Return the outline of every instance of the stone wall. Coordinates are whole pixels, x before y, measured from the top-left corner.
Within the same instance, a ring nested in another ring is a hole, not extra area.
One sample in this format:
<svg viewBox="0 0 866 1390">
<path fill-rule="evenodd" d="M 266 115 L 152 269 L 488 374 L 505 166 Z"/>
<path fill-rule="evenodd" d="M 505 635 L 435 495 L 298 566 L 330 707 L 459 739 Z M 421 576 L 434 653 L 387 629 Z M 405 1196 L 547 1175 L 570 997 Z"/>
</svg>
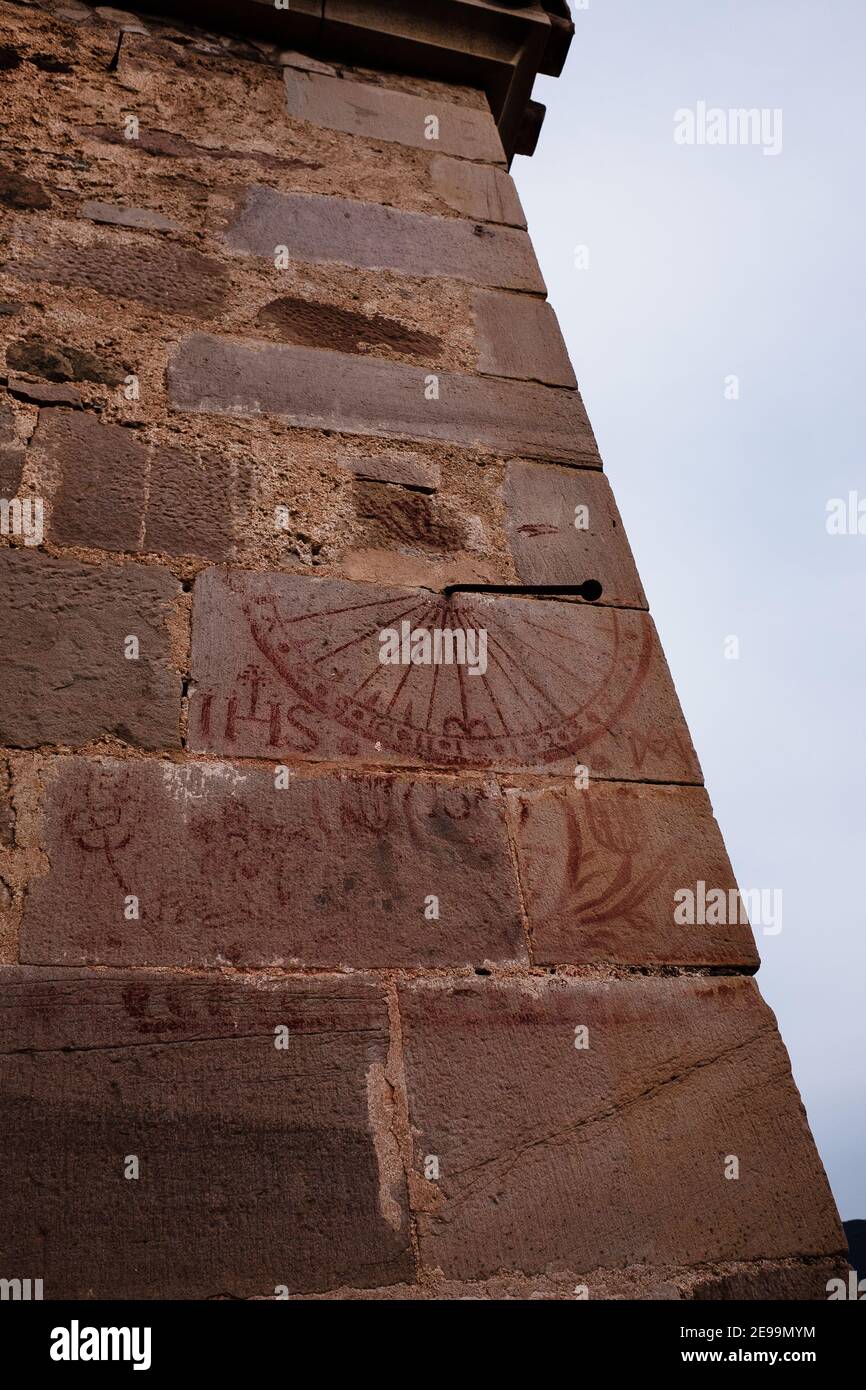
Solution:
<svg viewBox="0 0 866 1390">
<path fill-rule="evenodd" d="M 426 76 L 348 67 L 258 41 L 81 4 L 3 2 L 0 321 L 6 366 L 0 417 L 0 493 L 44 502 L 43 532 L 8 508 L 0 547 L 4 631 L 0 707 L 0 917 L 1 1277 L 43 1277 L 46 1297 L 820 1297 L 846 1246 L 774 1021 L 750 977 L 759 963 L 748 924 L 676 925 L 673 894 L 684 885 L 736 886 L 483 90 Z M 380 633 L 408 621 L 413 628 L 486 631 L 487 669 L 380 662 Z M 483 592 L 483 587 L 574 585 L 599 580 L 601 599 Z"/>
</svg>

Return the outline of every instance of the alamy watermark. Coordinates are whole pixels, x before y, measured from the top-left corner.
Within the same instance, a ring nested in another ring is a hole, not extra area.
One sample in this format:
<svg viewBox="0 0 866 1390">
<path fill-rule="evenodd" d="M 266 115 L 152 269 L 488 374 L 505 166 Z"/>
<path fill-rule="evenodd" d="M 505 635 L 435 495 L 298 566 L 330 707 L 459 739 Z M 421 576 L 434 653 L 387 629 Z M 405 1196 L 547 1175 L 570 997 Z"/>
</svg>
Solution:
<svg viewBox="0 0 866 1390">
<path fill-rule="evenodd" d="M 44 506 L 43 499 L 38 497 L 15 499 L 0 498 L 0 534 L 7 536 L 11 535 L 22 539 L 25 546 L 41 546 L 44 536 Z"/>
<path fill-rule="evenodd" d="M 68 1327 L 58 1326 L 51 1330 L 50 1359 L 57 1362 L 96 1361 L 131 1362 L 134 1371 L 147 1370 L 151 1367 L 151 1351 L 152 1329 L 148 1327 L 109 1327 L 83 1326 L 74 1318 Z"/>
<path fill-rule="evenodd" d="M 703 145 L 712 146 L 749 145 L 762 147 L 764 156 L 775 156 L 781 153 L 783 137 L 783 113 L 781 108 L 729 108 L 709 107 L 705 101 L 698 101 L 695 109 L 681 108 L 675 111 L 673 136 L 675 144 L 687 146 Z"/>
<path fill-rule="evenodd" d="M 850 1269 L 846 1281 L 839 1277 L 831 1278 L 825 1285 L 829 1301 L 849 1300 L 854 1301 L 861 1301 L 866 1300 L 866 1278 L 860 1279 L 855 1271 Z"/>
<path fill-rule="evenodd" d="M 866 496 L 862 497 L 856 490 L 850 490 L 846 498 L 830 498 L 826 503 L 826 513 L 825 528 L 829 535 L 866 535 Z"/>
<path fill-rule="evenodd" d="M 43 1278 L 37 1278 L 0 1278 L 0 1301 L 41 1301 L 43 1297 Z"/>
<path fill-rule="evenodd" d="M 379 632 L 379 663 L 394 665 L 450 665 L 465 666 L 469 676 L 483 676 L 487 669 L 487 629 L 471 628 L 413 628 L 410 622 L 404 620 L 399 628 L 386 628 Z"/>
<path fill-rule="evenodd" d="M 694 887 L 679 888 L 674 893 L 674 923 L 678 925 L 725 925 L 740 924 L 762 929 L 763 934 L 769 936 L 778 935 L 782 930 L 783 893 L 781 889 L 768 889 L 708 888 L 705 881 L 699 880 Z"/>
</svg>

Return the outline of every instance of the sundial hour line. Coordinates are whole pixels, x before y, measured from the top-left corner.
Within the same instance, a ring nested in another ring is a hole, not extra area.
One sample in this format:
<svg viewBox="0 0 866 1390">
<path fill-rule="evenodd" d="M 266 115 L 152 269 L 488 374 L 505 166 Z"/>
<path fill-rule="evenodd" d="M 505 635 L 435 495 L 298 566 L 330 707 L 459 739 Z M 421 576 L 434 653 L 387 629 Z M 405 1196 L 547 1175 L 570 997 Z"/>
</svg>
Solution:
<svg viewBox="0 0 866 1390">
<path fill-rule="evenodd" d="M 521 676 L 527 685 L 548 704 L 558 717 L 562 718 L 566 717 L 565 712 L 561 710 L 546 690 L 537 684 L 528 672 L 518 666 Z M 516 665 L 512 653 L 496 637 L 492 636 L 488 638 L 491 646 L 499 649 L 503 652 L 504 656 L 512 665 Z M 496 662 L 507 676 L 507 673 L 502 662 Z M 566 672 L 566 674 L 573 678 L 573 672 Z M 534 708 L 530 704 L 529 708 L 535 713 Z M 516 688 L 512 681 L 512 687 Z"/>
<path fill-rule="evenodd" d="M 311 664 L 318 664 L 337 654 L 374 636 L 381 630 L 381 621 L 377 626 L 344 643 L 339 646 L 312 659 Z M 416 604 L 409 608 L 388 619 L 388 626 L 400 621 L 411 613 L 416 611 L 420 605 Z M 320 615 L 331 617 L 331 614 Z"/>
</svg>

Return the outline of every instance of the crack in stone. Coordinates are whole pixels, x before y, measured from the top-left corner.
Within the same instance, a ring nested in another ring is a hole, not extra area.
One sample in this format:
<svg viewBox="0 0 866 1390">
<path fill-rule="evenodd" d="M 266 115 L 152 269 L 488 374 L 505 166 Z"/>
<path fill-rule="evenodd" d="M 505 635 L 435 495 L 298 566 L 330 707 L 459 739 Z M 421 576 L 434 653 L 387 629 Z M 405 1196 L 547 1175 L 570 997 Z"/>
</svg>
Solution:
<svg viewBox="0 0 866 1390">
<path fill-rule="evenodd" d="M 496 1158 L 487 1159 L 454 1172 L 452 1176 L 457 1179 L 472 1173 L 480 1173 L 490 1168 L 501 1169 L 501 1175 L 510 1172 L 525 1154 L 537 1148 L 559 1143 L 577 1134 L 588 1126 L 596 1124 L 632 1107 L 644 1099 L 654 1096 L 670 1085 L 680 1082 L 707 1066 L 713 1065 L 754 1044 L 759 1038 L 776 1033 L 772 1025 L 764 1025 L 749 1037 L 710 1058 L 700 1060 L 684 1070 L 656 1083 L 634 1096 L 583 1118 L 564 1128 L 524 1142 Z M 448 1222 L 451 1213 L 471 1196 L 483 1179 L 478 1177 L 449 1199 L 449 1213 L 442 1213 L 441 1219 Z"/>
<path fill-rule="evenodd" d="M 135 1043 L 117 1044 L 105 1043 L 76 1046 L 63 1046 L 43 1048 L 34 1047 L 12 1048 L 0 1052 L 0 1059 L 11 1056 L 123 1051 L 146 1047 L 187 1047 L 201 1044 L 220 1043 L 230 1043 L 248 1040 L 263 1040 L 273 1043 L 273 1033 L 254 1034 L 227 1034 L 199 1038 L 167 1039 L 154 1038 Z M 382 1030 L 374 1027 L 368 1029 L 335 1027 L 327 1029 L 298 1029 L 296 1036 L 303 1037 L 319 1036 L 330 1037 L 342 1035 L 376 1038 L 382 1037 Z"/>
</svg>

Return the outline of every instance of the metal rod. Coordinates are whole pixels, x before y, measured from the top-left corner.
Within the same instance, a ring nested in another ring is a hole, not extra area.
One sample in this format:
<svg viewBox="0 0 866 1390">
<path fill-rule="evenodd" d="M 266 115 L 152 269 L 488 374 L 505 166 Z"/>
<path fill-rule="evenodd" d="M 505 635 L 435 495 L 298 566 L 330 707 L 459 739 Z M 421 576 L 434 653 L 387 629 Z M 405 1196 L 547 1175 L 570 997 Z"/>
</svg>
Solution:
<svg viewBox="0 0 866 1390">
<path fill-rule="evenodd" d="M 556 595 L 578 597 L 590 602 L 595 602 L 602 596 L 603 590 L 601 583 L 595 579 L 589 579 L 578 585 L 501 585 L 477 583 L 456 583 L 445 586 L 442 592 L 447 598 L 456 593 L 502 594 L 516 596 L 531 596 Z"/>
</svg>

